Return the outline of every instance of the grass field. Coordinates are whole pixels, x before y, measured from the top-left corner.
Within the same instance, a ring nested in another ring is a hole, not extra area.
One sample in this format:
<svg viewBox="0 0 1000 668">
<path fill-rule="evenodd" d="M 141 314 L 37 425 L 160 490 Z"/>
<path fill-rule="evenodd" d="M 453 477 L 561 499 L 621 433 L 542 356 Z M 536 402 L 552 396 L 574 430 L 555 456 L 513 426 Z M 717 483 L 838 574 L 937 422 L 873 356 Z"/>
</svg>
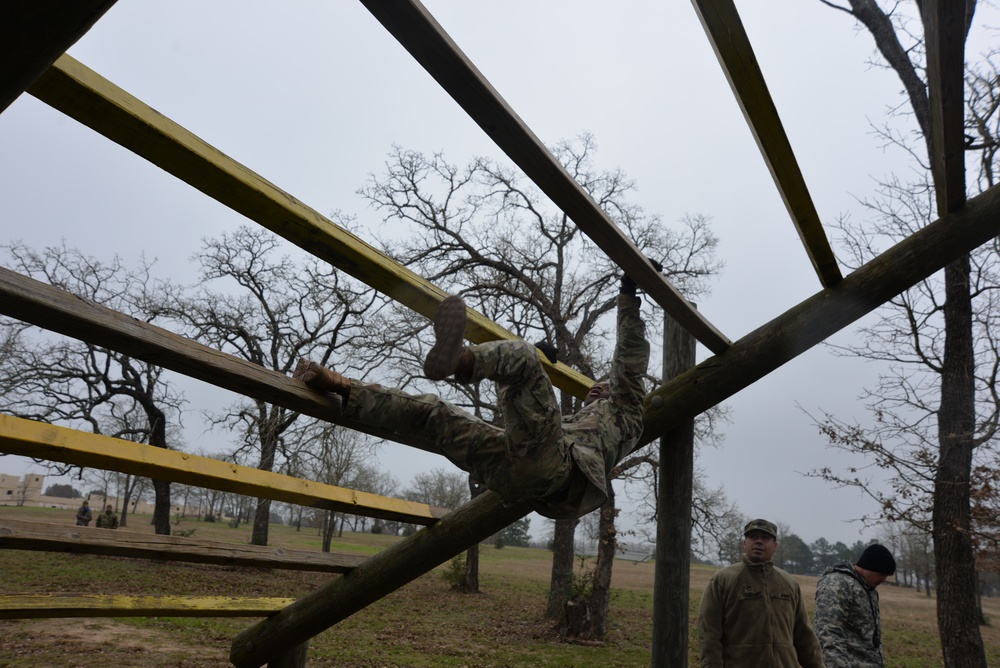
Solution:
<svg viewBox="0 0 1000 668">
<path fill-rule="evenodd" d="M 452 593 L 438 569 L 311 640 L 309 667 L 531 667 L 649 666 L 651 634 L 653 565 L 623 561 L 616 564 L 608 640 L 601 648 L 560 642 L 558 630 L 543 616 L 551 561 L 546 550 L 484 546 L 481 551 L 481 595 Z M 149 618 L 96 618 L 0 621 L 0 668 L 164 668 L 169 667 L 212 668 L 225 666 L 233 637 L 257 619 Z M 1 593 L 67 592 L 296 597 L 313 590 L 335 576 L 287 571 L 218 567 L 129 559 L 6 550 L 0 551 Z M 933 600 L 907 589 L 881 586 L 884 640 L 890 665 L 897 668 L 942 666 Z M 183 520 L 179 529 L 195 529 L 194 538 L 246 543 L 250 528 Z M 334 543 L 333 551 L 370 555 L 399 539 L 386 536 L 353 533 Z M 320 541 L 315 529 L 271 526 L 272 545 L 319 550 Z M 0 507 L 0 517 L 73 525 L 73 512 L 48 509 Z M 983 608 L 998 626 L 982 627 L 990 664 L 1000 665 L 1000 600 L 986 599 Z M 702 590 L 713 569 L 694 567 L 691 576 L 692 624 Z M 148 517 L 138 515 L 125 530 L 152 533 Z M 799 577 L 807 602 L 814 599 L 815 577 Z M 691 632 L 691 665 L 696 665 L 697 639 Z"/>
</svg>

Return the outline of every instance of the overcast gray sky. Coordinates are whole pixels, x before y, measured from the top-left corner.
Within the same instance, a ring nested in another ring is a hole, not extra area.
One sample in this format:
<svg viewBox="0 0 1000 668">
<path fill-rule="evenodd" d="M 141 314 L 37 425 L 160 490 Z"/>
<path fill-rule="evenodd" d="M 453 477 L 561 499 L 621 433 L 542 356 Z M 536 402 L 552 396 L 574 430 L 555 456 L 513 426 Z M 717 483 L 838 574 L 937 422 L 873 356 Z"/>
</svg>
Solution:
<svg viewBox="0 0 1000 668">
<path fill-rule="evenodd" d="M 589 131 L 598 140 L 597 166 L 622 168 L 639 183 L 635 201 L 670 224 L 689 213 L 711 216 L 726 267 L 698 309 L 730 339 L 736 340 L 821 289 L 692 6 L 685 2 L 563 0 L 427 1 L 430 11 L 536 135 L 549 144 Z M 377 230 L 381 219 L 355 193 L 371 172 L 379 173 L 392 144 L 425 152 L 443 151 L 452 162 L 463 163 L 475 155 L 501 156 L 500 151 L 358 2 L 178 0 L 170 3 L 120 2 L 70 52 L 74 57 L 323 214 L 337 209 L 358 215 L 361 224 Z M 157 168 L 25 94 L 0 116 L 0 186 L 6 236 L 39 247 L 60 241 L 98 258 L 156 256 L 161 272 L 188 279 L 193 272 L 189 259 L 204 238 L 232 230 L 246 220 Z M 855 200 L 872 193 L 876 178 L 909 169 L 901 153 L 883 150 L 869 128 L 901 100 L 895 75 L 869 67 L 873 43 L 848 17 L 813 0 L 737 0 L 738 7 L 821 218 L 827 225 L 843 214 L 863 215 Z M 861 528 L 845 522 L 873 509 L 855 491 L 835 489 L 799 474 L 819 466 L 855 463 L 829 452 L 805 412 L 830 411 L 848 421 L 866 415 L 856 397 L 878 374 L 874 365 L 834 357 L 818 346 L 732 398 L 725 446 L 700 457 L 712 485 L 721 485 L 745 514 L 781 521 L 808 542 L 823 537 L 852 544 Z M 408 462 L 392 473 L 406 485 L 410 471 L 448 465 L 441 457 L 383 455 L 383 462 Z M 211 450 L 221 436 L 206 433 L 189 446 Z M 8 473 L 14 462 L 4 457 L 0 470 Z M 850 341 L 852 329 L 833 340 Z"/>
</svg>

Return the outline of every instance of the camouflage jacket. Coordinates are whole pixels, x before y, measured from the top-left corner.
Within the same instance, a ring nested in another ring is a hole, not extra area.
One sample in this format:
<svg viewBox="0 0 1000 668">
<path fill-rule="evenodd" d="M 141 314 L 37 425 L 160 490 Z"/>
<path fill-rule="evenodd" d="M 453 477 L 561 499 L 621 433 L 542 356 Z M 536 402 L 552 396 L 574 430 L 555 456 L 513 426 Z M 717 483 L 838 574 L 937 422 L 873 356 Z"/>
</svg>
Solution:
<svg viewBox="0 0 1000 668">
<path fill-rule="evenodd" d="M 650 352 L 637 296 L 618 295 L 617 343 L 610 372 L 611 397 L 594 401 L 573 415 L 563 416 L 551 384 L 539 360 L 537 348 L 523 341 L 495 341 L 470 347 L 475 356 L 474 380 L 490 378 L 498 382 L 499 403 L 503 406 L 504 426 L 493 425 L 432 394 L 411 395 L 394 388 L 353 380 L 350 395 L 343 407 L 343 416 L 363 424 L 375 424 L 400 434 L 400 442 L 433 441 L 436 450 L 511 504 L 523 500 L 543 516 L 555 519 L 579 517 L 601 506 L 607 500 L 607 478 L 613 466 L 634 448 L 641 434 L 645 376 Z"/>
<path fill-rule="evenodd" d="M 707 668 L 824 668 L 819 643 L 810 625 L 799 584 L 789 575 L 769 562 L 752 563 L 745 556 L 741 562 L 717 571 L 705 589 L 700 605 L 698 621 L 700 649 L 700 667 Z"/>
<path fill-rule="evenodd" d="M 100 528 L 115 529 L 119 528 L 119 521 L 117 515 L 113 513 L 103 512 L 98 515 L 96 522 L 96 527 Z"/>
<path fill-rule="evenodd" d="M 645 325 L 640 316 L 640 298 L 629 295 L 618 295 L 617 340 L 609 379 L 612 391 L 611 398 L 597 400 L 573 414 L 562 418 L 563 437 L 570 443 L 570 452 L 577 469 L 585 476 L 587 482 L 578 498 L 569 504 L 573 509 L 571 517 L 579 517 L 601 507 L 607 499 L 608 476 L 615 465 L 634 449 L 642 432 L 643 401 L 645 394 L 643 378 L 647 371 L 650 352 L 650 347 L 645 335 Z M 556 503 L 536 504 L 535 509 L 542 515 L 555 518 L 568 515 L 558 509 Z"/>
<path fill-rule="evenodd" d="M 876 590 L 870 587 L 858 573 L 851 562 L 843 561 L 825 570 L 817 584 L 815 618 L 815 628 L 823 649 L 826 668 L 884 668 L 885 662 L 881 641 L 879 596 Z"/>
<path fill-rule="evenodd" d="M 76 525 L 81 526 L 88 526 L 92 520 L 92 510 L 87 506 L 81 505 L 76 514 Z"/>
</svg>

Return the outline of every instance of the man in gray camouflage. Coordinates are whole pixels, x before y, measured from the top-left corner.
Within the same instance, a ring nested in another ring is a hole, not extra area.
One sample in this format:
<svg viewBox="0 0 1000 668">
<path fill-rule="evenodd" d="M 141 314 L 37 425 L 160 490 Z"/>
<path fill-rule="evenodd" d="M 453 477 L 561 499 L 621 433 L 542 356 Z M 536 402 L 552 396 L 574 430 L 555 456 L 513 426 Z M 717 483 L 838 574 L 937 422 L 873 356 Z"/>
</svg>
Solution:
<svg viewBox="0 0 1000 668">
<path fill-rule="evenodd" d="M 826 668 L 882 668 L 886 665 L 881 640 L 881 623 L 877 587 L 895 573 L 896 565 L 892 554 L 883 545 L 873 544 L 866 548 L 856 563 L 848 561 L 839 562 L 824 571 L 817 584 L 815 618 L 815 629 L 821 643 Z"/>
<path fill-rule="evenodd" d="M 314 362 L 301 359 L 293 375 L 315 389 L 339 394 L 345 417 L 433 440 L 442 454 L 509 503 L 524 501 L 543 516 L 556 519 L 580 517 L 600 507 L 607 499 L 608 474 L 618 461 L 634 448 L 642 429 L 643 378 L 650 356 L 635 283 L 625 276 L 618 299 L 617 342 L 609 381 L 593 384 L 580 411 L 564 417 L 535 347 L 526 342 L 510 340 L 465 346 L 466 306 L 460 296 L 450 296 L 441 303 L 434 317 L 435 342 L 424 363 L 424 374 L 433 381 L 453 376 L 464 384 L 491 378 L 498 384 L 498 398 L 504 422 L 503 428 L 488 423 L 431 394 L 409 395 L 398 390 L 352 380 Z M 539 344 L 539 349 L 555 362 L 555 349 Z"/>
</svg>

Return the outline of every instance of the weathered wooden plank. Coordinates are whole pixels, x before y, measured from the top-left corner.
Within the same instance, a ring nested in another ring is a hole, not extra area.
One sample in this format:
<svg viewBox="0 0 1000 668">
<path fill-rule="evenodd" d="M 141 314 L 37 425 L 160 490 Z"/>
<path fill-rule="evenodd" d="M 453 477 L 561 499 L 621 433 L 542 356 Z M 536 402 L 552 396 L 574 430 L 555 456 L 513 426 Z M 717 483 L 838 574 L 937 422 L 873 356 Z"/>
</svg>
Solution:
<svg viewBox="0 0 1000 668">
<path fill-rule="evenodd" d="M 4 0 L 0 5 L 0 113 L 4 110 L 61 55 L 93 26 L 100 17 L 114 4 L 116 0 L 76 0 L 69 2 L 62 0 Z"/>
<path fill-rule="evenodd" d="M 132 532 L 126 529 L 112 531 L 93 527 L 69 526 L 21 521 L 0 517 L 0 549 L 15 549 L 140 558 L 231 566 L 284 569 L 336 573 L 345 573 L 363 563 L 367 557 L 356 555 L 325 553 L 305 550 L 199 540 L 189 538 Z"/>
<path fill-rule="evenodd" d="M 729 341 L 660 274 L 654 270 L 635 246 L 566 170 L 512 109 L 423 6 L 415 0 L 361 0 L 375 17 L 545 194 L 577 224 L 601 249 L 630 275 L 649 295 L 710 350 L 719 354 L 728 347 Z"/>
<path fill-rule="evenodd" d="M 295 600 L 289 598 L 149 596 L 57 593 L 45 594 L 20 594 L 0 595 L 0 619 L 74 618 L 82 617 L 266 617 L 287 606 Z"/>
<path fill-rule="evenodd" d="M 0 452 L 83 466 L 116 471 L 301 505 L 385 519 L 429 525 L 448 513 L 446 509 L 334 486 L 238 465 L 218 460 L 0 414 Z"/>
<path fill-rule="evenodd" d="M 745 30 L 733 0 L 691 0 L 744 115 L 823 287 L 831 287 L 842 279 L 841 272 L 816 210 Z"/>
<path fill-rule="evenodd" d="M 424 529 L 370 558 L 361 566 L 327 584 L 293 603 L 278 613 L 239 634 L 232 645 L 230 661 L 239 668 L 257 667 L 284 653 L 446 561 L 501 530 L 531 511 L 526 504 L 505 506 L 497 494 L 488 491 L 451 513 L 436 524 Z"/>
<path fill-rule="evenodd" d="M 919 281 L 942 269 L 949 263 L 1000 234 L 1000 185 L 969 200 L 962 210 L 944 216 L 900 242 L 846 277 L 836 286 L 823 290 L 737 341 L 726 353 L 712 357 L 655 390 L 646 398 L 641 446 L 680 425 L 682 421 L 719 403 L 855 321 Z"/>
<path fill-rule="evenodd" d="M 944 213 L 956 211 L 963 206 L 966 198 L 964 112 L 964 48 L 966 32 L 966 2 L 962 0 L 925 0 L 921 10 L 925 28 L 925 42 L 927 49 L 927 76 L 931 126 L 931 161 L 938 211 Z"/>
<path fill-rule="evenodd" d="M 435 452 L 433 444 L 415 439 L 411 436 L 344 419 L 340 415 L 340 402 L 338 396 L 318 393 L 308 388 L 305 384 L 246 360 L 226 354 L 209 347 L 17 273 L 0 266 L 0 313 L 64 335 L 131 355 L 136 358 L 256 399 L 272 403 L 379 437 Z"/>
<path fill-rule="evenodd" d="M 431 318 L 446 293 L 422 277 L 399 265 L 365 242 L 113 84 L 65 54 L 28 89 L 32 95 L 153 163 L 213 198 L 419 313 Z M 581 398 L 594 382 L 562 363 L 553 365 L 542 359 L 555 385 Z M 480 342 L 516 338 L 509 332 L 470 308 L 466 337 L 473 342 Z"/>
</svg>

